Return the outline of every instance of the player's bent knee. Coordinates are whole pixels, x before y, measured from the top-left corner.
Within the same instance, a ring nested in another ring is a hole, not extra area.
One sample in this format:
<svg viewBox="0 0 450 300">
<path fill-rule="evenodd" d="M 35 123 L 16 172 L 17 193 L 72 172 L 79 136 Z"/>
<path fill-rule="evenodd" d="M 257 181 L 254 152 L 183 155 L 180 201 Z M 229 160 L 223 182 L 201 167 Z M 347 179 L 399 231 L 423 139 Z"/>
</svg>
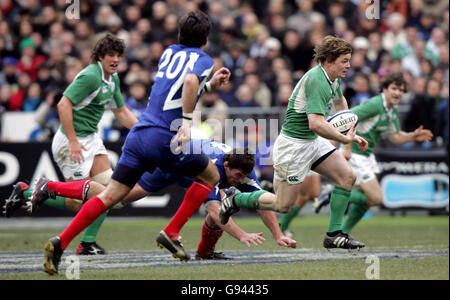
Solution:
<svg viewBox="0 0 450 300">
<path fill-rule="evenodd" d="M 348 190 L 351 190 L 353 187 L 356 181 L 356 175 L 352 172 L 350 172 L 341 178 L 341 180 L 336 185 Z"/>
<path fill-rule="evenodd" d="M 113 172 L 111 168 L 107 170 L 96 175 L 91 178 L 92 180 L 106 186 L 109 182 L 112 176 Z"/>
</svg>

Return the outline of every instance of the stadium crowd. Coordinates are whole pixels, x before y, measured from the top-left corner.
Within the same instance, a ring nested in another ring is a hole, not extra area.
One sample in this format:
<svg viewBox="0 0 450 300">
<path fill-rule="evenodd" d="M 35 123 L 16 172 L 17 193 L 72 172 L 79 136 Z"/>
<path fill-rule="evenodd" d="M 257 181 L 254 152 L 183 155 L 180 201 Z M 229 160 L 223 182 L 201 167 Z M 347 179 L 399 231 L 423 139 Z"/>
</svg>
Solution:
<svg viewBox="0 0 450 300">
<path fill-rule="evenodd" d="M 197 105 L 199 109 L 209 108 L 207 116 L 225 122 L 228 108 L 285 108 L 297 81 L 311 66 L 315 45 L 329 34 L 346 39 L 353 45 L 351 68 L 344 82 L 344 94 L 350 106 L 358 105 L 379 92 L 378 85 L 381 78 L 391 71 L 402 71 L 409 85 L 400 109 L 404 129 L 410 131 L 421 125 L 432 130 L 436 138 L 430 146 L 448 146 L 449 91 L 449 5 L 447 0 L 411 0 L 375 1 L 371 4 L 364 0 L 190 0 L 153 1 L 149 0 L 79 0 L 80 19 L 68 17 L 66 0 L 0 0 L 0 114 L 10 111 L 38 112 L 43 129 L 42 139 L 51 140 L 53 132 L 59 127 L 55 106 L 65 88 L 83 68 L 91 62 L 91 50 L 97 39 L 108 31 L 125 40 L 127 48 L 118 71 L 126 103 L 137 116 L 145 109 L 160 57 L 167 46 L 176 42 L 178 19 L 186 12 L 199 9 L 209 14 L 213 26 L 206 52 L 215 60 L 215 71 L 223 65 L 232 71 L 232 82 L 217 93 L 205 94 Z M 122 137 L 126 137 L 126 130 L 115 124 L 115 128 L 122 131 Z"/>
</svg>

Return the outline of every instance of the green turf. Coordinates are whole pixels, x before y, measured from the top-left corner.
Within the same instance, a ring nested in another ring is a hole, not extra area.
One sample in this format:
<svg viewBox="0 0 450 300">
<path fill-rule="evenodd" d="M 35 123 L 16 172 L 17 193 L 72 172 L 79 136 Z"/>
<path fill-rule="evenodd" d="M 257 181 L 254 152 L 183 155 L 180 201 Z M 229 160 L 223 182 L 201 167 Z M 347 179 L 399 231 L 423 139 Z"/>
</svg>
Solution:
<svg viewBox="0 0 450 300">
<path fill-rule="evenodd" d="M 81 271 L 81 279 L 251 279 L 365 279 L 365 271 L 368 266 L 363 260 L 342 261 L 301 262 L 286 264 L 207 266 L 191 266 L 175 267 L 96 271 Z M 368 250 L 435 250 L 448 251 L 449 239 L 449 217 L 396 217 L 376 216 L 371 219 L 362 221 L 352 233 L 354 237 L 365 242 Z M 147 221 L 129 221 L 119 222 L 107 220 L 98 239 L 98 243 L 109 250 L 158 250 L 154 239 L 157 234 L 167 223 L 168 219 L 154 218 Z M 449 256 L 412 259 L 383 259 L 380 263 L 380 279 L 449 279 Z M 51 237 L 60 233 L 62 229 L 0 229 L 0 251 L 41 251 L 46 240 Z M 326 216 L 297 217 L 292 223 L 291 229 L 294 233 L 300 248 L 316 249 L 323 251 L 321 247 L 328 220 Z M 252 249 L 259 250 L 284 250 L 275 241 L 259 219 L 238 217 L 236 222 L 248 232 L 264 232 L 266 243 Z M 185 248 L 190 251 L 194 251 L 200 239 L 202 219 L 193 217 L 186 225 L 181 233 Z M 217 246 L 216 251 L 238 250 L 247 251 L 247 247 L 225 233 Z M 0 279 L 50 279 L 46 274 L 33 273 L 0 275 Z M 72 243 L 68 249 L 74 251 L 78 243 L 79 238 Z M 63 275 L 54 279 L 66 279 Z"/>
</svg>

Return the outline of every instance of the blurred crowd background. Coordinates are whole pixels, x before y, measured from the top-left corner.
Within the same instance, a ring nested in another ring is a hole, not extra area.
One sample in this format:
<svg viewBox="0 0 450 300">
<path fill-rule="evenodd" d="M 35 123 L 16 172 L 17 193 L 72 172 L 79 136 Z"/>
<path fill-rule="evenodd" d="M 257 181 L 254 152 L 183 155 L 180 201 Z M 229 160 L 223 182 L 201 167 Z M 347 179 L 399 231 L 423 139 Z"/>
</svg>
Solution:
<svg viewBox="0 0 450 300">
<path fill-rule="evenodd" d="M 344 82 L 344 94 L 351 107 L 359 104 L 379 93 L 378 84 L 381 78 L 391 71 L 402 71 L 408 83 L 408 90 L 399 108 L 403 128 L 409 132 L 421 125 L 433 131 L 435 138 L 432 143 L 421 145 L 408 145 L 404 147 L 448 147 L 449 89 L 449 6 L 448 0 L 394 0 L 390 1 L 342 0 L 173 0 L 162 1 L 142 0 L 79 0 L 80 19 L 69 19 L 66 15 L 67 7 L 77 1 L 55 0 L 0 0 L 0 114 L 12 111 L 34 112 L 42 127 L 41 131 L 31 136 L 29 140 L 50 140 L 59 123 L 55 106 L 65 88 L 84 67 L 90 63 L 91 49 L 100 36 L 110 32 L 123 39 L 128 46 L 118 71 L 121 82 L 121 89 L 127 104 L 137 116 L 145 109 L 160 56 L 167 46 L 177 42 L 177 26 L 180 16 L 191 10 L 200 9 L 208 14 L 213 25 L 206 51 L 215 60 L 215 69 L 225 66 L 232 71 L 232 83 L 216 93 L 203 95 L 197 108 L 203 112 L 202 119 L 211 118 L 223 123 L 228 117 L 251 118 L 257 119 L 278 114 L 281 118 L 295 84 L 313 64 L 314 46 L 329 34 L 344 38 L 353 45 L 351 68 Z M 125 138 L 127 132 L 115 121 L 111 126 L 120 132 L 120 138 Z M 257 134 L 263 129 L 253 126 L 247 134 Z M 212 135 L 220 136 L 213 123 L 209 128 Z M 378 13 L 379 18 L 368 18 L 368 12 Z"/>
</svg>

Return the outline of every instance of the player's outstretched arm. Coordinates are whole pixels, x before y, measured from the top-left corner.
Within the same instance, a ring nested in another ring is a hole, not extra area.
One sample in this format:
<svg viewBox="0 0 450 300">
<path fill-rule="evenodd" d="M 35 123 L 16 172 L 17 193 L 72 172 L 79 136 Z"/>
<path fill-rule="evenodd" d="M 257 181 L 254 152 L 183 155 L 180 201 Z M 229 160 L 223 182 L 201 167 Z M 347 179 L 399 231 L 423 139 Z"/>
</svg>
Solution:
<svg viewBox="0 0 450 300">
<path fill-rule="evenodd" d="M 296 241 L 285 236 L 283 234 L 280 228 L 277 217 L 273 211 L 265 210 L 257 210 L 258 213 L 266 226 L 272 233 L 277 242 L 278 245 L 285 247 L 296 248 L 297 244 L 297 242 Z"/>
<path fill-rule="evenodd" d="M 210 217 L 212 218 L 216 225 L 248 247 L 251 247 L 251 245 L 257 246 L 261 244 L 266 240 L 262 236 L 263 232 L 257 233 L 247 233 L 241 228 L 230 218 L 226 225 L 221 224 L 218 213 L 220 208 L 220 204 L 216 203 L 210 203 L 206 208 Z"/>
<path fill-rule="evenodd" d="M 400 145 L 404 144 L 408 142 L 426 142 L 430 141 L 433 137 L 433 133 L 429 130 L 427 129 L 423 129 L 422 125 L 414 131 L 412 132 L 408 132 L 400 131 L 389 135 L 388 138 L 391 142 L 395 144 Z"/>
</svg>

